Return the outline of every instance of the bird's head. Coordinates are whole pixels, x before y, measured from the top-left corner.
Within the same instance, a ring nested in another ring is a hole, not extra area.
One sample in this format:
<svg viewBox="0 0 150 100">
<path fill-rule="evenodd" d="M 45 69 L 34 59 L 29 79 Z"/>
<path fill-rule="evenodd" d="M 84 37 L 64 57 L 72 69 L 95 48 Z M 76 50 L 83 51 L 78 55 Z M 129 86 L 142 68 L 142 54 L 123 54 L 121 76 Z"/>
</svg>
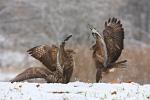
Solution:
<svg viewBox="0 0 150 100">
<path fill-rule="evenodd" d="M 95 39 L 98 38 L 102 38 L 103 40 L 103 35 L 96 30 L 93 26 L 88 24 L 89 29 L 92 31 L 92 35 Z"/>
</svg>

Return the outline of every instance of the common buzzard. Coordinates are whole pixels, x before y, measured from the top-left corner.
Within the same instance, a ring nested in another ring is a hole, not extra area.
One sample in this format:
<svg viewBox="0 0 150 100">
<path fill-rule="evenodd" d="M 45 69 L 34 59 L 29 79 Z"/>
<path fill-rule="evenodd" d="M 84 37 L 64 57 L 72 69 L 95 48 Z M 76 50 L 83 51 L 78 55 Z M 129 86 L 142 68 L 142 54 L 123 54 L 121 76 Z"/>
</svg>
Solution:
<svg viewBox="0 0 150 100">
<path fill-rule="evenodd" d="M 89 26 L 92 32 L 93 37 L 94 37 L 96 42 L 92 47 L 91 49 L 93 50 L 93 59 L 94 59 L 97 70 L 96 75 L 96 82 L 100 82 L 98 81 L 102 79 L 102 72 L 106 72 L 111 68 L 115 67 L 115 65 L 126 62 L 126 60 L 122 61 L 116 63 L 116 62 L 121 54 L 122 51 L 124 46 L 124 28 L 122 26 L 121 21 L 116 18 L 109 18 L 108 21 L 105 22 L 105 28 L 102 33 L 102 34 L 100 33 L 94 28 L 90 25 Z"/>
<path fill-rule="evenodd" d="M 43 45 L 37 46 L 28 50 L 27 52 L 33 57 L 43 63 L 43 66 L 44 64 L 46 68 L 41 67 L 37 67 L 29 68 L 24 71 L 20 74 L 15 77 L 11 82 L 16 82 L 25 80 L 35 78 L 43 78 L 49 83 L 68 83 L 70 80 L 71 76 L 73 72 L 74 62 L 73 58 L 73 54 L 75 54 L 75 52 L 71 49 L 65 49 L 65 45 L 66 41 L 68 41 L 72 36 L 73 35 L 68 35 L 60 45 L 58 48 L 56 45 L 49 46 L 47 45 Z"/>
</svg>

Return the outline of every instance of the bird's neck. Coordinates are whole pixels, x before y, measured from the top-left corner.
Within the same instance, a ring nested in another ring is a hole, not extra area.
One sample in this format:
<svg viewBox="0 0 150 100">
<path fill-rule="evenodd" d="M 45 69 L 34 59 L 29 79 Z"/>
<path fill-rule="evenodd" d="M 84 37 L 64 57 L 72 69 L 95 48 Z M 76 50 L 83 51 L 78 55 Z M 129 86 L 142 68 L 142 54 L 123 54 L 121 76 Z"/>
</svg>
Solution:
<svg viewBox="0 0 150 100">
<path fill-rule="evenodd" d="M 107 67 L 108 63 L 107 64 L 108 60 L 108 57 L 106 44 L 103 38 L 98 37 L 96 40 L 96 44 L 102 49 L 103 52 L 104 50 L 104 61 L 103 66 L 106 67 Z"/>
</svg>

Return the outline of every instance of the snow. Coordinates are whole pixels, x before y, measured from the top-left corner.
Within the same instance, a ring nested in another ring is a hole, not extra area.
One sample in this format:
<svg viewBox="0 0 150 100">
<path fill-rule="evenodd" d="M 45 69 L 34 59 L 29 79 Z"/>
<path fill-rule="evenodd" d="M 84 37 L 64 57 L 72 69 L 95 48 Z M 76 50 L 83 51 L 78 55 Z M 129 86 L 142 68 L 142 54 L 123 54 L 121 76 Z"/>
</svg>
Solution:
<svg viewBox="0 0 150 100">
<path fill-rule="evenodd" d="M 113 100 L 111 99 L 120 100 L 149 100 L 150 98 L 150 86 L 149 84 L 145 85 L 141 85 L 136 83 L 117 83 L 113 84 L 109 83 L 91 83 L 75 82 L 71 82 L 67 84 L 55 83 L 37 83 L 17 82 L 13 83 L 7 82 L 0 82 L 0 100 L 105 100 Z"/>
</svg>

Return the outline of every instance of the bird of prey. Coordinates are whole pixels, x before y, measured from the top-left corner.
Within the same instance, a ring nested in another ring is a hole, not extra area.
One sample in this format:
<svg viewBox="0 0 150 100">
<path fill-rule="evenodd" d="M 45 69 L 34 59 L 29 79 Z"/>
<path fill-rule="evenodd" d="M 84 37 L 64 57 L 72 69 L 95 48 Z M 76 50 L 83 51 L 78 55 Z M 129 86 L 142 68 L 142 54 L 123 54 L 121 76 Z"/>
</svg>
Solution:
<svg viewBox="0 0 150 100">
<path fill-rule="evenodd" d="M 71 35 L 70 35 L 66 37 L 60 45 L 58 48 L 56 45 L 49 46 L 47 45 L 43 45 L 37 46 L 28 50 L 27 52 L 33 57 L 41 62 L 42 62 L 43 65 L 45 65 L 45 67 L 35 67 L 29 68 L 24 71 L 18 75 L 13 79 L 12 78 L 11 82 L 17 82 L 29 79 L 36 78 L 43 78 L 49 83 L 67 83 L 69 82 L 73 72 L 74 62 L 73 58 L 73 54 L 75 54 L 74 50 L 72 49 L 65 49 L 65 45 L 66 41 L 67 41 L 73 36 Z"/>
<path fill-rule="evenodd" d="M 121 23 L 119 19 L 112 17 L 114 18 L 109 18 L 108 21 L 105 22 L 105 28 L 102 33 L 99 33 L 93 26 L 89 25 L 90 30 L 91 29 L 93 37 L 94 37 L 96 42 L 95 43 L 92 47 L 91 49 L 93 50 L 93 57 L 96 67 L 97 70 L 96 75 L 96 82 L 97 82 L 101 81 L 102 77 L 102 72 L 108 72 L 109 69 L 114 68 L 116 65 L 127 62 L 125 61 L 127 60 L 119 61 L 121 62 L 116 62 L 121 54 L 122 51 L 124 47 L 124 28 L 123 28 Z"/>
</svg>

